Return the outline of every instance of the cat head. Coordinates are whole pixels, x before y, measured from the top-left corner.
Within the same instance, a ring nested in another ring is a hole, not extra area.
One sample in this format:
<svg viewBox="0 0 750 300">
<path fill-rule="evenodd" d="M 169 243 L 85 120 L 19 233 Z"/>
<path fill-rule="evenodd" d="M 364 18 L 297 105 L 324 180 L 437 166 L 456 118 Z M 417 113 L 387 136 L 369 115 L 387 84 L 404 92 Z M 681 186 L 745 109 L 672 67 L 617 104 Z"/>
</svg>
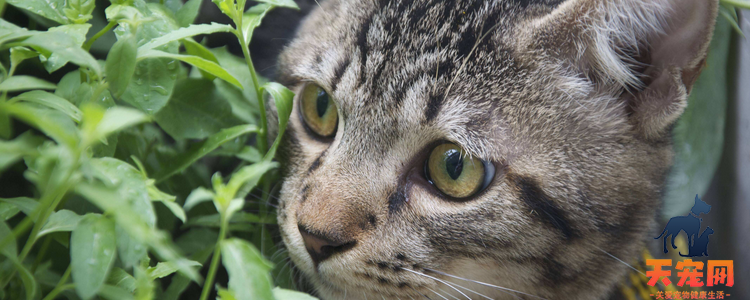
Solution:
<svg viewBox="0 0 750 300">
<path fill-rule="evenodd" d="M 686 107 L 686 98 L 704 63 L 719 0 L 532 0 L 480 1 L 473 0 L 363 1 L 328 0 L 308 17 L 279 60 L 280 79 L 297 94 L 282 154 L 285 179 L 280 194 L 278 222 L 291 259 L 323 299 L 438 298 L 472 293 L 468 289 L 494 299 L 514 298 L 506 288 L 550 299 L 595 299 L 607 294 L 627 268 L 609 255 L 628 261 L 634 260 L 654 222 L 664 182 L 672 157 L 670 127 Z"/>
<path fill-rule="evenodd" d="M 710 235 L 714 233 L 714 230 L 710 227 L 706 227 L 706 229 L 702 232 L 701 236 L 706 235 Z"/>
<path fill-rule="evenodd" d="M 707 214 L 709 213 L 711 209 L 711 205 L 708 204 L 700 199 L 698 195 L 696 195 L 695 199 L 695 203 L 693 207 L 691 208 L 691 212 L 697 216 L 699 216 L 702 212 L 703 214 Z"/>
</svg>

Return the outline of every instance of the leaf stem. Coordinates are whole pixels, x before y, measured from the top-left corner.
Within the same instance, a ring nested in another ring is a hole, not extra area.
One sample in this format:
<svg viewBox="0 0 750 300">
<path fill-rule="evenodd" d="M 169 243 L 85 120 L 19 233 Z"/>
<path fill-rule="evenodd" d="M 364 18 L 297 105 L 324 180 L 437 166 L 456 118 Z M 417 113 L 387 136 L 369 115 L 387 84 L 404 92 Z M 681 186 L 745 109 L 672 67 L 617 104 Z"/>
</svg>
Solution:
<svg viewBox="0 0 750 300">
<path fill-rule="evenodd" d="M 117 24 L 117 22 L 112 21 L 106 26 L 89 39 L 82 47 L 84 50 L 89 51 L 95 41 L 99 39 L 102 36 L 107 33 L 114 28 Z"/>
<path fill-rule="evenodd" d="M 265 155 L 268 149 L 267 142 L 267 137 L 268 129 L 265 106 L 265 102 L 263 99 L 263 95 L 261 87 L 260 88 L 258 78 L 249 51 L 249 43 L 245 39 L 244 35 L 242 32 L 242 15 L 240 15 L 235 22 L 237 29 L 235 33 L 239 39 L 244 56 L 251 75 L 258 103 L 260 116 L 261 129 L 258 135 L 257 140 L 259 151 Z"/>
<path fill-rule="evenodd" d="M 18 258 L 19 262 L 23 262 L 26 257 L 32 249 L 37 239 L 37 235 L 50 216 L 55 210 L 58 205 L 73 184 L 73 174 L 79 167 L 80 158 L 83 149 L 78 149 L 74 153 L 74 158 L 72 163 L 68 169 L 64 171 L 63 176 L 58 178 L 65 178 L 63 182 L 50 188 L 44 192 L 39 202 L 39 208 L 43 209 L 41 213 L 34 222 L 33 216 L 37 211 L 26 217 L 16 229 L 21 228 L 18 232 L 25 232 L 33 221 L 34 223 L 32 230 Z M 15 274 L 17 270 L 13 269 L 7 281 L 0 283 L 0 289 L 5 288 L 9 281 Z M 19 233 L 15 230 L 11 238 L 17 237 Z M 0 244 L 5 245 L 7 237 Z"/>
<path fill-rule="evenodd" d="M 218 266 L 221 255 L 221 245 L 223 240 L 225 239 L 228 225 L 228 220 L 222 216 L 222 223 L 221 223 L 219 236 L 215 247 L 208 274 L 203 286 L 203 289 L 201 295 L 200 300 L 207 300 L 210 291 L 211 291 L 215 276 L 218 269 Z"/>
<path fill-rule="evenodd" d="M 76 285 L 71 283 L 72 284 L 67 284 L 56 288 L 51 291 L 43 300 L 51 300 L 55 299 L 57 295 L 66 290 L 73 289 Z"/>
<path fill-rule="evenodd" d="M 74 287 L 74 284 L 65 284 L 68 280 L 70 276 L 72 268 L 70 264 L 57 284 L 49 294 L 42 299 L 45 300 L 53 300 L 57 295 L 63 291 Z"/>
<path fill-rule="evenodd" d="M 47 235 L 42 243 L 42 245 L 38 253 L 30 271 L 34 273 L 43 260 L 52 240 L 52 236 L 51 235 Z"/>
<path fill-rule="evenodd" d="M 26 243 L 19 256 L 19 261 L 23 261 L 32 248 L 37 239 L 37 236 L 42 227 L 46 222 L 50 215 L 54 212 L 56 207 L 70 188 L 70 184 L 66 183 L 59 185 L 48 194 L 52 197 L 52 201 L 43 198 L 39 205 L 49 205 L 44 210 L 43 214 L 39 216 L 33 227 Z M 48 204 L 47 202 L 52 202 Z"/>
</svg>

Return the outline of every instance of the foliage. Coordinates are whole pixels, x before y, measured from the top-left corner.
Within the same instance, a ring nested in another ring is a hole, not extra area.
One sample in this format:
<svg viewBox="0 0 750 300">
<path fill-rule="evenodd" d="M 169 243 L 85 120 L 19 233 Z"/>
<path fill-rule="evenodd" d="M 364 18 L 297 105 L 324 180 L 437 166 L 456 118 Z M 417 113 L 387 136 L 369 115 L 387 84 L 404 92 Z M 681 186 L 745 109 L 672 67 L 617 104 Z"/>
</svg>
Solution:
<svg viewBox="0 0 750 300">
<path fill-rule="evenodd" d="M 95 0 L 7 0 L 7 4 L 25 12 L 35 23 L 52 25 L 46 30 L 32 30 L 0 19 L 0 48 L 3 60 L 0 70 L 0 176 L 20 176 L 33 187 L 23 197 L 0 198 L 0 299 L 176 299 L 192 285 L 202 286 L 201 300 L 214 294 L 223 299 L 314 299 L 307 295 L 291 291 L 288 268 L 284 273 L 285 257 L 278 255 L 266 258 L 277 250 L 270 239 L 269 223 L 276 219 L 268 203 L 278 164 L 272 161 L 291 112 L 292 92 L 277 83 L 260 84 L 247 48 L 252 34 L 267 12 L 275 7 L 298 8 L 292 0 L 258 0 L 259 4 L 245 12 L 245 0 L 213 0 L 235 25 L 213 24 L 193 25 L 202 1 L 110 0 L 108 8 L 96 7 Z M 194 39 L 220 32 L 234 34 L 242 47 L 244 60 L 234 56 L 223 49 L 209 49 Z M 276 108 L 279 134 L 270 147 L 264 97 L 268 94 Z M 90 51 L 96 40 L 114 31 L 117 40 L 99 60 Z M 224 288 L 215 279 L 221 262 L 230 276 Z M 209 169 L 234 170 L 226 180 L 218 171 L 211 176 Z M 51 75 L 35 75 L 27 70 L 38 66 Z M 97 10 L 106 14 L 106 21 L 96 19 Z M 259 201 L 246 201 L 246 197 L 256 197 Z M 102 28 L 92 35 L 91 28 Z M 201 269 L 208 272 L 204 281 Z"/>
</svg>

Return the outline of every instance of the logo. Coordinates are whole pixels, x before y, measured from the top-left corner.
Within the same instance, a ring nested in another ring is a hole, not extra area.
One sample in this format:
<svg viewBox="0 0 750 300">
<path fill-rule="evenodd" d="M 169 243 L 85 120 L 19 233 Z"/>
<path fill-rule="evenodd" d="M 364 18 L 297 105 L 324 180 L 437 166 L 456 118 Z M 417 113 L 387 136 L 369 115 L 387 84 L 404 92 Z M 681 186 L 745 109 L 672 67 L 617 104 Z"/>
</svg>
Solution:
<svg viewBox="0 0 750 300">
<path fill-rule="evenodd" d="M 694 204 L 687 216 L 677 216 L 670 219 L 661 234 L 654 239 L 659 239 L 663 237 L 663 249 L 664 253 L 668 253 L 667 244 L 667 238 L 671 238 L 671 243 L 673 250 L 678 248 L 675 244 L 675 240 L 679 233 L 683 231 L 687 234 L 688 253 L 684 254 L 680 252 L 680 256 L 687 257 L 695 257 L 708 256 L 708 252 L 707 248 L 709 240 L 709 236 L 714 233 L 712 228 L 708 227 L 699 235 L 702 219 L 699 218 L 701 214 L 708 214 L 712 207 L 703 201 L 696 195 Z"/>
<path fill-rule="evenodd" d="M 673 266 L 679 279 L 676 283 L 677 287 L 688 287 L 693 288 L 721 286 L 732 287 L 734 283 L 733 260 L 707 260 L 706 263 L 689 259 L 678 260 L 675 267 L 671 259 L 646 259 L 646 265 L 653 267 L 644 274 L 649 278 L 647 285 L 654 287 L 658 282 L 662 284 L 666 291 L 659 291 L 650 295 L 656 299 L 723 299 L 731 295 L 722 291 L 678 291 L 672 286 L 672 270 Z M 688 249 L 686 253 L 678 252 L 681 257 L 699 257 L 708 256 L 708 248 L 709 236 L 715 232 L 711 227 L 707 227 L 701 232 L 701 214 L 708 214 L 712 207 L 702 200 L 696 195 L 694 204 L 687 216 L 677 216 L 670 219 L 661 233 L 656 239 L 663 238 L 663 252 L 668 254 L 667 239 L 671 239 L 672 250 L 679 249 L 674 240 L 684 231 L 687 236 L 686 245 Z"/>
</svg>

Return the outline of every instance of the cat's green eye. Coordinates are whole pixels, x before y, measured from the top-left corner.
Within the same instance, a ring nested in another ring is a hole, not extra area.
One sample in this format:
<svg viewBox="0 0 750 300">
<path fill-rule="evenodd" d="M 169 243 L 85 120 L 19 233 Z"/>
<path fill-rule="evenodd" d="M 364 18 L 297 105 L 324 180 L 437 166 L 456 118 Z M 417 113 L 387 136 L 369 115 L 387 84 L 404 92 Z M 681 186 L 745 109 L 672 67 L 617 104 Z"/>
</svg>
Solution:
<svg viewBox="0 0 750 300">
<path fill-rule="evenodd" d="M 317 85 L 313 84 L 307 84 L 301 94 L 300 102 L 301 106 L 301 114 L 307 126 L 316 134 L 322 137 L 332 137 L 335 133 L 337 127 L 338 115 L 337 108 L 331 96 L 323 89 Z"/>
<path fill-rule="evenodd" d="M 442 192 L 451 197 L 456 198 L 464 198 L 472 196 L 484 189 L 490 182 L 494 174 L 494 166 L 475 157 L 471 157 L 458 146 L 451 143 L 445 143 L 434 148 L 427 159 L 425 169 L 426 175 L 429 181 Z"/>
</svg>

